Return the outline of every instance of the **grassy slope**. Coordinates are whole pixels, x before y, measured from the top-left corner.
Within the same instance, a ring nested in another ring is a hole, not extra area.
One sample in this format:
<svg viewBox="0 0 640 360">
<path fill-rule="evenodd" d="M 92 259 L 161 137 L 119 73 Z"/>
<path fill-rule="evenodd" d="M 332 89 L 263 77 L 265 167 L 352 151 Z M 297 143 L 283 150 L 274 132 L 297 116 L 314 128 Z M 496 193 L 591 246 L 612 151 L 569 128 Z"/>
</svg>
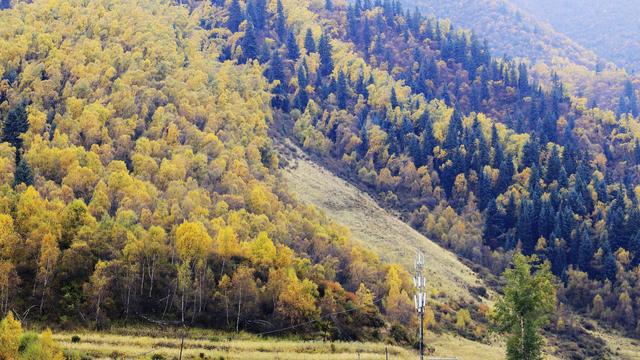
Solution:
<svg viewBox="0 0 640 360">
<path fill-rule="evenodd" d="M 289 143 L 286 148 L 297 153 L 293 156 L 288 156 L 290 164 L 283 173 L 290 190 L 302 200 L 315 206 L 343 225 L 349 228 L 354 238 L 367 244 L 372 249 L 388 260 L 411 266 L 414 259 L 412 248 L 421 248 L 427 256 L 427 267 L 432 286 L 442 291 L 448 296 L 470 297 L 469 288 L 483 284 L 482 280 L 470 269 L 456 258 L 452 253 L 436 244 L 406 224 L 397 217 L 383 209 L 369 196 L 321 166 L 305 158 L 302 151 Z M 454 356 L 460 359 L 477 359 L 477 354 L 483 354 L 482 359 L 504 359 L 504 346 L 498 342 L 489 346 L 458 337 L 447 335 L 429 334 L 427 343 L 435 347 L 437 356 Z M 640 359 L 640 346 L 637 341 L 599 329 L 591 334 L 604 340 L 613 353 L 614 358 L 623 360 Z M 555 359 L 555 357 L 547 355 L 546 359 Z"/>
<path fill-rule="evenodd" d="M 613 333 L 602 329 L 598 329 L 595 331 L 589 333 L 604 340 L 607 346 L 612 352 L 615 359 L 624 360 L 635 360 L 640 359 L 640 341 L 625 337 L 617 333 Z"/>
<path fill-rule="evenodd" d="M 421 249 L 425 254 L 429 286 L 452 296 L 471 299 L 469 288 L 483 286 L 483 281 L 454 255 L 416 231 L 397 217 L 390 214 L 382 208 L 369 196 L 327 170 L 309 161 L 299 157 L 300 152 L 295 160 L 290 161 L 290 165 L 284 172 L 288 187 L 302 201 L 313 205 L 326 213 L 333 219 L 348 228 L 355 239 L 363 243 L 370 249 L 380 254 L 385 261 L 396 262 L 411 268 L 415 259 L 415 249 Z"/>
<path fill-rule="evenodd" d="M 427 268 L 431 285 L 448 296 L 471 297 L 469 288 L 483 284 L 482 280 L 470 269 L 456 258 L 452 253 L 436 244 L 406 224 L 397 217 L 383 209 L 369 196 L 344 180 L 334 175 L 326 169 L 305 158 L 301 151 L 288 143 L 288 148 L 298 152 L 297 156 L 289 159 L 290 163 L 284 173 L 289 189 L 302 200 L 315 206 L 343 225 L 348 227 L 356 239 L 363 242 L 387 260 L 411 266 L 414 259 L 413 247 L 423 249 L 427 258 Z M 429 334 L 427 343 L 436 348 L 436 356 L 454 356 L 460 359 L 477 359 L 477 354 L 482 354 L 482 359 L 504 359 L 504 347 L 499 341 L 490 346 L 447 334 Z M 603 339 L 614 354 L 615 358 L 625 360 L 640 359 L 640 348 L 638 341 L 599 330 L 591 334 Z M 546 359 L 557 359 L 548 354 Z"/>
<path fill-rule="evenodd" d="M 312 204 L 343 225 L 349 228 L 354 238 L 364 243 L 387 260 L 401 263 L 411 267 L 415 258 L 414 247 L 425 251 L 429 285 L 449 296 L 468 298 L 472 297 L 469 288 L 483 285 L 482 280 L 453 254 L 422 235 L 395 216 L 384 210 L 369 196 L 327 170 L 305 158 L 296 147 L 288 143 L 286 147 L 298 153 L 294 156 L 288 156 L 290 164 L 284 172 L 288 188 L 303 201 Z M 461 359 L 478 359 L 478 355 L 482 353 L 482 360 L 504 359 L 504 348 L 500 340 L 490 345 L 483 344 L 447 334 L 434 334 L 430 333 L 427 338 L 427 343 L 436 349 L 436 356 L 451 356 Z"/>
</svg>

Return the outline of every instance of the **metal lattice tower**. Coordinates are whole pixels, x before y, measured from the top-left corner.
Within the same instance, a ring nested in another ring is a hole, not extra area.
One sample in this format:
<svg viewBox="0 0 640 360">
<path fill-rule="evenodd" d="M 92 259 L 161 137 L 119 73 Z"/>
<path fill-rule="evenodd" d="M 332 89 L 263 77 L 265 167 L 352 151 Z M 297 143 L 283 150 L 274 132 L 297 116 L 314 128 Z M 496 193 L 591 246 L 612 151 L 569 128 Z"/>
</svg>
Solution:
<svg viewBox="0 0 640 360">
<path fill-rule="evenodd" d="M 416 287 L 416 293 L 414 296 L 414 300 L 416 311 L 418 312 L 420 324 L 419 325 L 419 330 L 420 344 L 419 342 L 420 359 L 424 360 L 424 317 L 426 305 L 426 279 L 423 274 L 424 268 L 424 256 L 422 252 L 418 252 L 415 264 L 415 274 L 413 278 L 415 289 Z"/>
</svg>

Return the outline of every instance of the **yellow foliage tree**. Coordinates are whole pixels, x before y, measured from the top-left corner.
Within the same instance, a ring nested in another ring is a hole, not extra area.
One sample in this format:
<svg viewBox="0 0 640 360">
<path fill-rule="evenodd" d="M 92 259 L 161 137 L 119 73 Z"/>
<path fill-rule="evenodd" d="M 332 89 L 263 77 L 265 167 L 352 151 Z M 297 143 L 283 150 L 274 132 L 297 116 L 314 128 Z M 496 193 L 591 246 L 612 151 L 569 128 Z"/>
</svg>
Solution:
<svg viewBox="0 0 640 360">
<path fill-rule="evenodd" d="M 41 293 L 40 308 L 40 312 L 42 312 L 46 295 L 48 294 L 50 283 L 55 267 L 60 255 L 60 250 L 58 246 L 58 242 L 54 236 L 50 234 L 48 234 L 43 237 L 41 244 L 40 255 L 38 261 L 38 269 L 37 278 L 39 281 L 42 288 Z"/>
<path fill-rule="evenodd" d="M 386 297 L 384 299 L 383 304 L 387 315 L 392 321 L 404 324 L 409 324 L 413 317 L 414 313 L 413 308 L 413 304 L 407 292 L 402 287 L 402 282 L 399 270 L 399 266 L 395 265 L 391 265 L 388 271 L 386 281 L 386 285 L 388 289 Z"/>
<path fill-rule="evenodd" d="M 274 264 L 276 256 L 276 247 L 271 240 L 266 232 L 260 232 L 256 238 L 251 244 L 252 258 L 253 262 L 260 265 L 271 266 Z"/>
<path fill-rule="evenodd" d="M 201 305 L 202 300 L 205 271 L 205 261 L 211 250 L 213 241 L 203 224 L 198 222 L 185 222 L 176 229 L 176 249 L 181 261 L 177 266 L 179 275 L 179 283 L 182 295 L 181 298 L 181 305 L 182 321 L 184 322 L 186 299 L 190 288 L 194 281 L 194 276 L 197 283 L 198 291 L 193 293 L 200 300 L 197 304 Z M 197 311 L 202 311 L 200 305 Z M 197 305 L 194 299 L 194 307 Z"/>
<path fill-rule="evenodd" d="M 11 311 L 0 323 L 0 359 L 11 360 L 16 360 L 20 357 L 18 351 L 22 334 L 22 327 L 19 321 L 15 319 L 13 313 Z"/>
<path fill-rule="evenodd" d="M 307 279 L 300 281 L 294 271 L 290 270 L 288 276 L 287 283 L 284 289 L 279 295 L 276 309 L 277 314 L 292 325 L 305 321 L 311 320 L 315 318 L 319 315 L 319 310 L 316 305 L 316 301 L 318 294 L 317 285 Z"/>
</svg>

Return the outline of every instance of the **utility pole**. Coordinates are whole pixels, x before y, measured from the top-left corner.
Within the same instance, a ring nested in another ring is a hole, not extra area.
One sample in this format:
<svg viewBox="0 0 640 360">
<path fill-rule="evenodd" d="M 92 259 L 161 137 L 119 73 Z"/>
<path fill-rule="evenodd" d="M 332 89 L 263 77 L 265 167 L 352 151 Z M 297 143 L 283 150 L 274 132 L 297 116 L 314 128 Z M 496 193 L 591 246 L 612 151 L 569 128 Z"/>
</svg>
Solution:
<svg viewBox="0 0 640 360">
<path fill-rule="evenodd" d="M 417 257 L 415 264 L 415 274 L 413 278 L 414 284 L 416 288 L 416 293 L 414 296 L 414 301 L 416 310 L 419 316 L 419 332 L 420 342 L 419 344 L 420 360 L 424 360 L 424 316 L 426 304 L 426 280 L 423 274 L 424 264 L 424 255 L 419 251 Z"/>
</svg>

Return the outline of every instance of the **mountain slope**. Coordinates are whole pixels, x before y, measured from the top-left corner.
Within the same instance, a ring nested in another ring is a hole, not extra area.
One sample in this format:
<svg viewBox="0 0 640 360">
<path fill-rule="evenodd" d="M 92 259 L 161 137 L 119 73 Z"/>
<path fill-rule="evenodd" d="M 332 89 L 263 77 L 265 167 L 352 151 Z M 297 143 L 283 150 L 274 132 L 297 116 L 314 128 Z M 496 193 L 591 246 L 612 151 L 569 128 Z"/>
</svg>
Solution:
<svg viewBox="0 0 640 360">
<path fill-rule="evenodd" d="M 457 257 L 421 234 L 394 215 L 390 214 L 379 206 L 375 200 L 344 180 L 335 176 L 323 167 L 305 159 L 302 152 L 294 147 L 296 154 L 291 161 L 291 165 L 286 168 L 284 174 L 288 187 L 300 200 L 314 205 L 323 211 L 334 220 L 347 227 L 356 240 L 368 248 L 377 252 L 385 261 L 401 263 L 409 269 L 413 266 L 417 249 L 423 252 L 426 258 L 426 268 L 429 280 L 429 288 L 442 292 L 448 296 L 459 297 L 469 300 L 479 297 L 472 294 L 472 290 L 477 292 L 479 287 L 485 287 L 484 283 L 477 274 L 457 259 Z"/>
<path fill-rule="evenodd" d="M 572 95 L 582 97 L 604 109 L 617 109 L 619 97 L 623 90 L 624 81 L 630 76 L 622 69 L 614 66 L 611 57 L 599 58 L 594 51 L 578 43 L 568 36 L 558 31 L 541 17 L 530 14 L 519 7 L 515 2 L 507 0 L 457 0 L 453 1 L 418 0 L 403 2 L 410 6 L 416 6 L 427 14 L 451 20 L 453 26 L 471 29 L 481 38 L 487 38 L 493 52 L 501 56 L 524 58 L 533 68 L 532 77 L 543 84 L 549 84 L 554 72 L 558 75 Z"/>
<path fill-rule="evenodd" d="M 527 58 L 533 62 L 542 61 L 550 64 L 555 57 L 568 58 L 580 65 L 594 68 L 598 60 L 594 52 L 578 44 L 565 35 L 554 30 L 551 26 L 529 15 L 508 1 L 500 0 L 457 0 L 449 1 L 427 0 L 410 0 L 404 2 L 409 6 L 417 6 L 428 14 L 432 14 L 439 18 L 447 18 L 451 20 L 454 26 L 461 26 L 472 30 L 482 37 L 489 40 L 491 48 L 499 55 Z"/>
<path fill-rule="evenodd" d="M 338 177 L 322 166 L 310 160 L 295 146 L 287 145 L 284 151 L 289 153 L 286 157 L 289 163 L 283 174 L 289 188 L 300 200 L 314 205 L 334 220 L 347 227 L 355 239 L 368 248 L 380 254 L 386 260 L 400 263 L 410 268 L 415 260 L 415 248 L 424 251 L 426 259 L 427 288 L 431 291 L 442 292 L 439 301 L 444 297 L 460 298 L 469 301 L 477 297 L 478 288 L 486 286 L 475 272 L 458 260 L 456 256 L 416 231 L 393 214 L 380 207 L 376 201 L 350 183 Z M 498 339 L 492 339 L 489 345 L 444 333 L 428 331 L 426 343 L 436 349 L 436 356 L 455 357 L 459 359 L 476 359 L 479 353 L 483 353 L 483 360 L 504 359 L 504 346 Z M 547 355 L 546 359 L 556 359 L 552 355 Z"/>
<path fill-rule="evenodd" d="M 32 314 L 28 320 L 70 326 L 108 327 L 111 321 L 146 321 L 149 317 L 175 324 L 186 324 L 238 331 L 268 331 L 299 323 L 310 324 L 295 330 L 313 333 L 321 326 L 324 336 L 353 340 L 380 334 L 387 325 L 378 305 L 390 288 L 396 292 L 396 315 L 401 313 L 408 322 L 415 316 L 408 294 L 413 286 L 404 268 L 383 264 L 376 254 L 353 245 L 339 227 L 290 197 L 279 178 L 278 160 L 267 132 L 272 120 L 271 87 L 259 62 L 226 61 L 223 54 L 239 38 L 226 28 L 226 16 L 209 2 L 193 3 L 193 9 L 170 1 L 142 0 L 53 1 L 16 2 L 13 9 L 0 11 L 0 34 L 0 240 L 0 318 L 10 311 Z M 262 1 L 263 27 L 268 28 L 284 15 L 270 12 Z M 325 320 L 328 313 L 346 314 Z M 264 30 L 262 40 L 276 33 Z M 352 262 L 352 253 L 362 255 Z M 356 266 L 362 273 L 350 272 Z"/>
<path fill-rule="evenodd" d="M 621 327 L 631 336 L 636 326 L 635 318 L 623 314 L 634 313 L 633 294 L 638 261 L 639 205 L 634 190 L 639 169 L 638 144 L 637 96 L 630 85 L 619 115 L 586 106 L 567 95 L 563 83 L 556 78 L 551 89 L 541 89 L 527 77 L 527 67 L 507 60 L 492 58 L 476 38 L 460 30 L 451 31 L 447 23 L 408 13 L 391 1 L 380 5 L 358 1 L 352 5 L 323 9 L 312 2 L 297 2 L 292 22 L 301 40 L 312 19 L 324 25 L 334 40 L 328 42 L 326 32 L 321 38 L 319 71 L 314 50 L 296 57 L 297 74 L 282 79 L 292 87 L 290 92 L 295 111 L 276 112 L 277 123 L 294 135 L 296 142 L 346 178 L 353 180 L 389 206 L 403 210 L 412 226 L 457 254 L 500 274 L 515 251 L 533 254 L 552 263 L 553 272 L 564 280 L 555 324 L 567 338 L 585 335 L 584 329 L 563 307 L 570 307 L 585 315 L 592 315 L 591 303 L 604 310 L 596 316 L 603 322 Z M 603 344 L 596 340 L 589 346 L 565 348 L 575 357 L 604 357 Z"/>
<path fill-rule="evenodd" d="M 571 38 L 576 42 L 598 54 L 598 56 L 614 63 L 630 71 L 634 72 L 640 69 L 640 27 L 638 23 L 639 14 L 637 1 L 631 0 L 613 0 L 609 1 L 591 0 L 511 0 L 516 4 L 538 18 L 550 23 L 555 29 Z"/>
</svg>

